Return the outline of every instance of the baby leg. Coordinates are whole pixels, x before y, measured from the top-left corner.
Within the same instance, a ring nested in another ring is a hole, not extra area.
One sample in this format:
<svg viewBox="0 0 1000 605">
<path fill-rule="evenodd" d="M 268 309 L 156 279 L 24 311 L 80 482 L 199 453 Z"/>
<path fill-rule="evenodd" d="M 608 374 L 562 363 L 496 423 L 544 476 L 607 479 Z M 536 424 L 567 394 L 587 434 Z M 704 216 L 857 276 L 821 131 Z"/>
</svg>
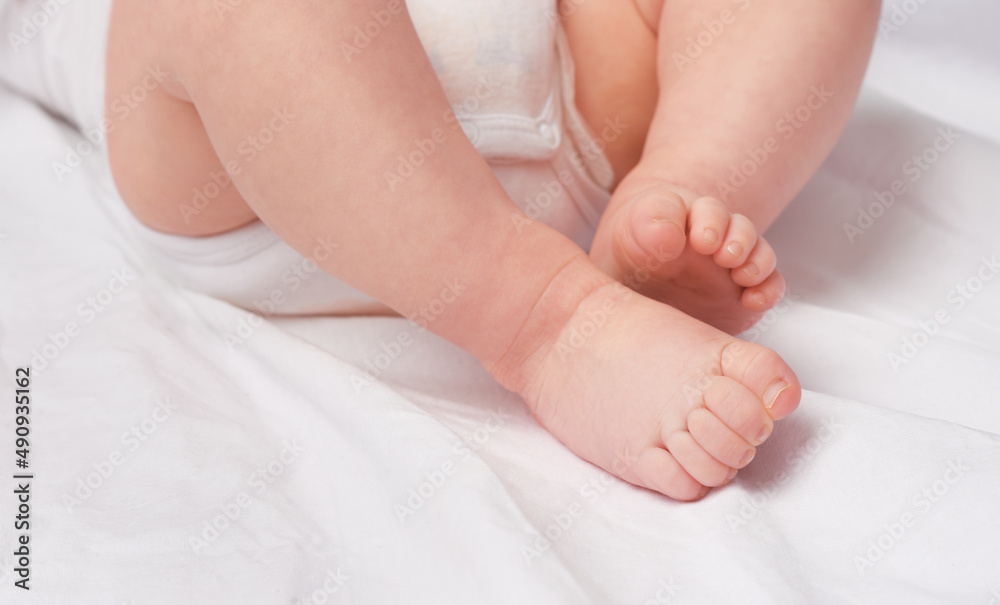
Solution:
<svg viewBox="0 0 1000 605">
<path fill-rule="evenodd" d="M 731 331 L 747 328 L 784 292 L 780 273 L 765 274 L 775 255 L 759 235 L 770 225 L 821 164 L 839 136 L 853 108 L 873 42 L 880 2 L 872 0 L 850 0 L 832 3 L 813 0 L 791 4 L 772 0 L 635 0 L 640 11 L 657 36 L 659 96 L 641 160 L 616 189 L 597 234 L 591 255 L 597 264 L 620 280 L 649 262 L 652 251 L 665 250 L 668 258 L 658 258 L 659 279 L 645 283 L 648 293 L 718 327 Z M 703 196 L 713 197 L 700 213 L 692 204 Z M 645 250 L 624 250 L 630 241 L 645 241 Z M 648 217 L 660 218 L 660 227 Z M 670 222 L 682 228 L 666 229 Z"/>
<path fill-rule="evenodd" d="M 597 268 L 580 248 L 552 229 L 530 220 L 509 200 L 487 165 L 460 131 L 444 130 L 435 151 L 405 181 L 387 181 L 383 176 L 397 154 L 447 126 L 448 103 L 401 2 L 304 0 L 294 3 L 266 0 L 243 4 L 220 20 L 212 0 L 134 0 L 118 5 L 111 35 L 128 35 L 130 24 L 148 24 L 133 60 L 159 64 L 176 79 L 176 98 L 192 103 L 221 164 L 279 110 L 292 118 L 232 180 L 248 207 L 294 248 L 307 255 L 319 237 L 336 242 L 336 253 L 319 262 L 322 269 L 368 293 L 407 317 L 421 317 L 429 329 L 471 352 L 505 386 L 521 394 L 540 421 L 576 453 L 627 480 L 677 498 L 692 499 L 731 479 L 778 420 L 795 410 L 800 392 L 794 374 L 773 351 L 737 340 L 668 307 L 626 291 Z M 339 45 L 382 11 L 390 11 L 390 21 L 361 53 L 342 53 Z"/>
</svg>

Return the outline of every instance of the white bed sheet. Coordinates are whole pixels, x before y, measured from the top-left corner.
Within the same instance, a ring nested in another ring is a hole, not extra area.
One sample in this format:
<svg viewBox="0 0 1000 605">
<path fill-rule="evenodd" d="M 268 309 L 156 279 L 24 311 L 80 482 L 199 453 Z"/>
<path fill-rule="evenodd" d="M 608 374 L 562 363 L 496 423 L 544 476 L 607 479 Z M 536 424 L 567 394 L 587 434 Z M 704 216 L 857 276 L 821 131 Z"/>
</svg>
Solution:
<svg viewBox="0 0 1000 605">
<path fill-rule="evenodd" d="M 613 479 L 567 452 L 463 351 L 396 318 L 282 319 L 240 329 L 248 313 L 173 286 L 151 270 L 99 199 L 111 190 L 105 166 L 93 157 L 60 183 L 50 167 L 79 136 L 28 102 L 0 89 L 0 372 L 5 390 L 13 394 L 13 375 L 73 320 L 80 327 L 54 359 L 33 369 L 32 591 L 14 589 L 13 484 L 0 495 L 0 602 L 33 604 L 370 603 L 1000 603 L 1000 266 L 1000 186 L 999 41 L 981 24 L 998 15 L 996 2 L 927 0 L 899 31 L 880 41 L 863 97 L 842 141 L 816 177 L 769 234 L 790 284 L 790 297 L 748 336 L 777 350 L 796 368 L 806 390 L 800 411 L 787 419 L 734 484 L 694 504 L 679 504 Z M 899 178 L 908 190 L 851 243 L 843 229 Z M 905 162 L 929 148 L 950 125 L 959 136 L 914 183 Z M 363 369 L 404 332 L 414 339 L 373 382 L 359 383 Z M 3 474 L 13 474 L 13 410 L 0 411 Z M 909 359 L 902 343 L 923 329 L 933 332 Z M 992 277 L 967 301 L 954 289 L 974 286 L 978 272 Z M 102 292 L 124 267 L 124 286 L 108 300 Z M 948 318 L 936 331 L 927 321 Z"/>
</svg>

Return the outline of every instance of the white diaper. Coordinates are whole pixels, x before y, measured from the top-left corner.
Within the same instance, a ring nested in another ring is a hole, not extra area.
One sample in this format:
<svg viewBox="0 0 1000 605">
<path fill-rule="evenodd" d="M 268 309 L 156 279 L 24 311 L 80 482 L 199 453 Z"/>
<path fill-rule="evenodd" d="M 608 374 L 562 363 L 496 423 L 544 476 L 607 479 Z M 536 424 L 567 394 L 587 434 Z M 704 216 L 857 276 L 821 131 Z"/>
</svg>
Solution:
<svg viewBox="0 0 1000 605">
<path fill-rule="evenodd" d="M 568 236 L 584 249 L 588 249 L 609 195 L 613 175 L 601 142 L 591 137 L 575 105 L 573 64 L 553 0 L 411 0 L 407 5 L 419 35 L 449 99 L 460 126 L 489 164 L 510 197 L 528 214 Z M 260 221 L 227 233 L 209 237 L 184 237 L 153 231 L 125 212 L 146 253 L 164 272 L 183 285 L 264 314 L 379 312 L 386 309 L 372 298 L 316 268 L 315 263 L 334 251 L 332 242 L 317 241 L 314 253 L 307 259 L 287 245 Z M 0 30 L 7 41 L 0 53 L 0 80 L 78 125 L 83 132 L 104 131 L 104 55 L 111 0 L 5 0 L 0 6 Z M 361 29 L 340 46 L 346 54 L 366 43 Z M 616 137 L 624 126 L 609 120 L 604 137 Z M 410 159 L 400 155 L 398 170 L 405 171 Z"/>
</svg>

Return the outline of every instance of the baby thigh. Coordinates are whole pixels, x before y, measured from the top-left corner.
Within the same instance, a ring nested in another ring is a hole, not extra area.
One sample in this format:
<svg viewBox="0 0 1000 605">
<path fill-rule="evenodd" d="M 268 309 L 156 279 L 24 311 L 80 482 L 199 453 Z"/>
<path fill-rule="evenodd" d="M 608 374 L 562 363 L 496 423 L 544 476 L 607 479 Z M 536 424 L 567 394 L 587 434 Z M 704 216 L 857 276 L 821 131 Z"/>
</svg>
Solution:
<svg viewBox="0 0 1000 605">
<path fill-rule="evenodd" d="M 139 221 L 155 230 L 177 235 L 200 236 L 226 232 L 257 218 L 234 185 L 232 178 L 257 151 L 249 138 L 245 154 L 223 152 L 230 161 L 223 161 L 209 138 L 198 112 L 173 70 L 172 54 L 175 45 L 192 45 L 192 36 L 171 34 L 180 23 L 181 9 L 174 10 L 170 2 L 130 1 L 116 0 L 112 7 L 108 32 L 106 61 L 104 111 L 108 132 L 108 151 L 113 176 L 122 199 Z M 216 14 L 203 14 L 201 19 L 217 19 Z"/>
</svg>

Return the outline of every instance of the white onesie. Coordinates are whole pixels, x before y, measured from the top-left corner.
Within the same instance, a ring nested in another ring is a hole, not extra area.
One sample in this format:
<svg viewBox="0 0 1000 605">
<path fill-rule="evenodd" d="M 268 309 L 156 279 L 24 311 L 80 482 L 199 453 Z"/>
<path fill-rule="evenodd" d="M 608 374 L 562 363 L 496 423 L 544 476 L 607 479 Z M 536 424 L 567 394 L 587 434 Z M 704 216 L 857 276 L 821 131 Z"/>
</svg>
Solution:
<svg viewBox="0 0 1000 605">
<path fill-rule="evenodd" d="M 575 106 L 573 65 L 554 0 L 411 0 L 405 4 L 453 109 L 441 117 L 442 129 L 463 130 L 490 166 L 512 200 L 528 214 L 566 235 L 587 250 L 609 196 L 613 174 L 603 151 L 605 142 L 620 134 L 625 125 L 609 119 L 600 139 L 591 136 Z M 185 237 L 153 231 L 125 212 L 145 251 L 162 271 L 183 285 L 262 314 L 333 313 L 368 313 L 386 310 L 374 299 L 316 268 L 314 262 L 336 252 L 336 244 L 319 240 L 310 258 L 298 254 L 260 221 L 224 234 L 206 237 Z M 0 31 L 5 35 L 0 57 L 0 80 L 67 118 L 86 133 L 101 130 L 104 117 L 104 55 L 111 0 L 7 0 L 0 7 Z M 387 0 L 386 5 L 338 45 L 346 61 L 359 52 L 402 11 L 401 0 Z M 435 141 L 426 139 L 401 152 L 383 177 L 390 187 L 421 162 Z M 196 191 L 191 200 L 178 200 L 178 204 L 197 208 Z"/>
</svg>

